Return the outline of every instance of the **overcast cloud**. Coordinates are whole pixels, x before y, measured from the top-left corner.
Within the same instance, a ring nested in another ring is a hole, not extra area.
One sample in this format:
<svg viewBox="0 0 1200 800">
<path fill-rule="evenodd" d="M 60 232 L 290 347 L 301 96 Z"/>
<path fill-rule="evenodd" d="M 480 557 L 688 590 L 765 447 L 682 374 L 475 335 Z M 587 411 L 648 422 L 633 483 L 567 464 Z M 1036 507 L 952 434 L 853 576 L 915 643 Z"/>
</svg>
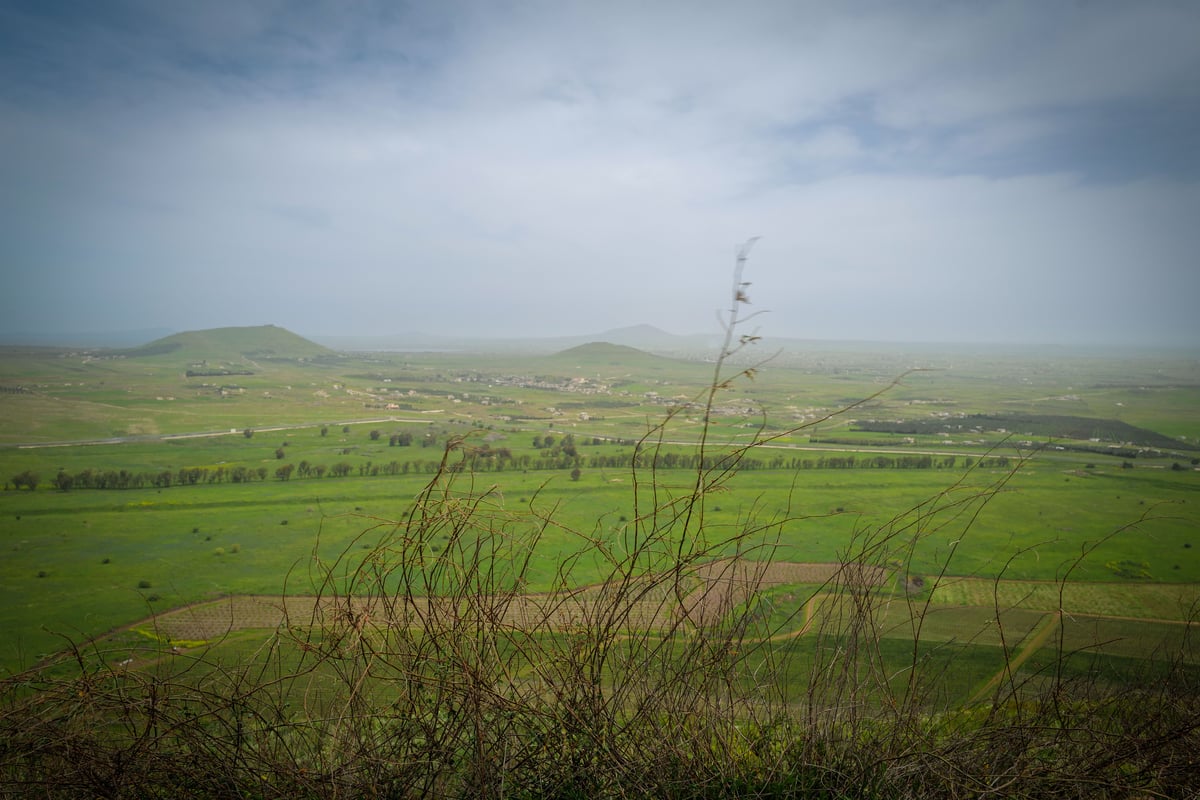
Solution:
<svg viewBox="0 0 1200 800">
<path fill-rule="evenodd" d="M 839 339 L 1200 345 L 1200 5 L 1188 2 L 751 3 L 519 2 L 31 2 L 0 3 L 0 263 L 4 271 L 0 332 L 205 327 L 275 323 L 305 335 L 401 333 L 526 335 L 579 334 L 646 322 L 679 334 L 711 331 L 739 242 L 760 234 L 747 274 L 764 334 Z"/>
</svg>

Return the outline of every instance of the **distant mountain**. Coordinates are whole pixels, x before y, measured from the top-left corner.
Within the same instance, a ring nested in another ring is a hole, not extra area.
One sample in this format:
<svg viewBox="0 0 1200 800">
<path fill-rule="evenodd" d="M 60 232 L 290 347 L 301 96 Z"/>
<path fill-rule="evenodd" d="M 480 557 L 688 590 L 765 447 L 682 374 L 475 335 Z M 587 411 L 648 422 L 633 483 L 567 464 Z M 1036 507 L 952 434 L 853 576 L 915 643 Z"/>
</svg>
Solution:
<svg viewBox="0 0 1200 800">
<path fill-rule="evenodd" d="M 196 362 L 208 361 L 215 363 L 240 362 L 246 360 L 286 360 L 290 361 L 335 358 L 337 353 L 287 330 L 273 325 L 245 327 L 228 327 L 178 333 L 155 340 L 140 347 L 120 351 L 127 359 L 167 355 Z"/>
<path fill-rule="evenodd" d="M 671 375 L 676 376 L 691 375 L 694 370 L 701 365 L 697 362 L 647 352 L 630 346 L 605 342 L 590 342 L 566 349 L 554 354 L 538 356 L 536 363 L 567 374 L 584 375 L 602 375 L 610 377 L 635 373 L 643 375 Z"/>
<path fill-rule="evenodd" d="M 0 332 L 0 342 L 5 344 L 79 348 L 124 348 L 135 347 L 147 342 L 170 335 L 174 331 L 166 328 L 87 332 L 71 331 L 50 333 Z"/>
<path fill-rule="evenodd" d="M 519 338 L 447 337 L 414 332 L 384 336 L 318 336 L 313 338 L 328 346 L 340 350 L 411 352 L 424 351 L 453 350 L 468 352 L 488 352 L 552 354 L 577 346 L 595 342 L 604 342 L 632 347 L 649 352 L 668 354 L 714 350 L 718 345 L 717 337 L 706 335 L 683 336 L 669 333 L 647 324 L 614 329 L 598 333 L 570 336 Z"/>
<path fill-rule="evenodd" d="M 683 336 L 669 333 L 651 325 L 643 324 L 610 330 L 598 335 L 595 339 L 616 344 L 620 344 L 648 351 L 666 351 L 689 350 L 716 344 L 712 337 L 703 335 L 695 336 Z"/>
<path fill-rule="evenodd" d="M 572 347 L 555 354 L 555 357 L 572 358 L 620 358 L 639 357 L 649 355 L 641 350 L 631 346 L 616 344 L 606 341 L 596 341 Z"/>
<path fill-rule="evenodd" d="M 616 366 L 629 367 L 651 361 L 661 361 L 666 359 L 633 347 L 604 341 L 606 342 L 591 342 L 575 346 L 546 357 L 546 360 L 566 362 L 579 366 Z"/>
</svg>

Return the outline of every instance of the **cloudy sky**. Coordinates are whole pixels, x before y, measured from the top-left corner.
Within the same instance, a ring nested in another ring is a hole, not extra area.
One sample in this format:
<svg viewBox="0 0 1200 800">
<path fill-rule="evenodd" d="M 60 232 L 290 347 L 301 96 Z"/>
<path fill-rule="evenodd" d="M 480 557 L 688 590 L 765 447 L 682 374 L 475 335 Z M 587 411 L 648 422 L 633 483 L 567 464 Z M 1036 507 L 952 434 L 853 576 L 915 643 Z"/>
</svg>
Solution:
<svg viewBox="0 0 1200 800">
<path fill-rule="evenodd" d="M 305 335 L 403 333 L 526 335 L 582 334 L 646 322 L 675 333 L 710 332 L 727 295 L 735 247 L 759 235 L 746 274 L 762 334 L 837 339 L 1200 345 L 1200 4 L 1189 2 L 622 2 L 231 0 L 227 2 L 0 0 L 0 333 L 279 324 Z"/>
</svg>

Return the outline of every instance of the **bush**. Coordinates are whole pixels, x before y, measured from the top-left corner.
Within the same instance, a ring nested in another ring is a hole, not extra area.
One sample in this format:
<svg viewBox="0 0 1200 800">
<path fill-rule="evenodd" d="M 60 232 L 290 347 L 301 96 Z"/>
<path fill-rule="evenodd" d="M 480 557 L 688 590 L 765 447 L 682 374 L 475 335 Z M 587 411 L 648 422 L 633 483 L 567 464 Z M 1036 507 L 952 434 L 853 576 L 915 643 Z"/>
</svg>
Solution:
<svg viewBox="0 0 1200 800">
<path fill-rule="evenodd" d="M 152 585 L 150 581 L 144 579 L 138 581 L 137 588 L 140 589 L 146 589 L 151 588 Z"/>
</svg>

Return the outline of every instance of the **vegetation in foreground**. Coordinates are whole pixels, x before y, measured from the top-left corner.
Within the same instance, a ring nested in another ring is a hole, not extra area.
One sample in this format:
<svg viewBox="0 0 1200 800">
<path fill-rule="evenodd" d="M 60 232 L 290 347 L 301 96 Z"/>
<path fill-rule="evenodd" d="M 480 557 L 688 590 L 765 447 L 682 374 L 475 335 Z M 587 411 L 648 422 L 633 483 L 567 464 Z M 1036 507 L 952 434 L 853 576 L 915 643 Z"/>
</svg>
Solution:
<svg viewBox="0 0 1200 800">
<path fill-rule="evenodd" d="M 1020 616 L 993 582 L 994 633 L 1005 668 L 971 697 L 945 694 L 944 675 L 970 668 L 971 651 L 940 635 L 930 593 L 897 591 L 879 575 L 903 575 L 924 541 L 964 536 L 1019 472 L 1019 463 L 978 489 L 964 481 L 894 517 L 857 530 L 838 554 L 841 567 L 787 604 L 764 585 L 786 524 L 804 521 L 798 511 L 761 509 L 730 524 L 716 508 L 744 460 L 778 435 L 764 430 L 733 450 L 711 444 L 704 424 L 694 445 L 700 456 L 686 481 L 658 469 L 676 412 L 640 439 L 632 471 L 633 506 L 619 535 L 566 520 L 542 497 L 514 509 L 468 466 L 478 450 L 469 436 L 449 441 L 438 468 L 401 520 L 378 522 L 338 550 L 314 550 L 311 572 L 321 599 L 304 613 L 290 613 L 266 640 L 231 637 L 209 648 L 182 641 L 150 649 L 137 664 L 114 663 L 98 645 L 74 646 L 70 663 L 6 681 L 0 714 L 0 781 L 6 792 L 51 797 L 866 797 L 1185 797 L 1200 792 L 1200 696 L 1195 651 L 1188 637 L 1160 657 L 1121 661 L 1079 651 L 1069 626 Z M 551 579 L 533 573 L 536 546 L 554 536 L 561 554 Z M 701 403 L 706 421 L 728 382 L 722 363 Z M 739 277 L 734 288 L 725 354 L 737 350 Z M 1058 583 L 1057 619 L 1063 616 L 1070 567 Z M 905 639 L 886 635 L 899 625 L 911 628 Z M 1051 648 L 1028 646 L 1046 636 Z"/>
</svg>

